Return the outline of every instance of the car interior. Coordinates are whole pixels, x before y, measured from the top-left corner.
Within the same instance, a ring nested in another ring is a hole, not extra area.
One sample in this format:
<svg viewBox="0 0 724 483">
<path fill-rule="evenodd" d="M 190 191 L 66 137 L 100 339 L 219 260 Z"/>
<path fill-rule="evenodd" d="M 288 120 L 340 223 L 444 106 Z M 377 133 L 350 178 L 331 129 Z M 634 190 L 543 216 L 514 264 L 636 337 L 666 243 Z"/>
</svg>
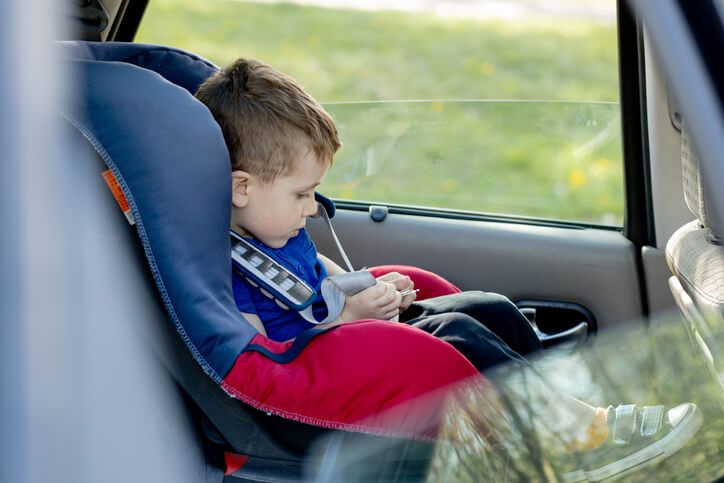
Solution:
<svg viewBox="0 0 724 483">
<path fill-rule="evenodd" d="M 71 87 L 84 86 L 59 105 L 60 131 L 77 183 L 63 191 L 72 233 L 64 238 L 82 267 L 72 272 L 91 300 L 103 300 L 101 306 L 75 310 L 71 315 L 95 321 L 59 337 L 65 343 L 76 337 L 84 341 L 81 364 L 86 381 L 115 381 L 83 386 L 90 396 L 68 421 L 78 421 L 83 410 L 90 430 L 66 451 L 80 451 L 94 462 L 85 470 L 90 481 L 107 471 L 119 456 L 127 464 L 114 475 L 121 481 L 233 482 L 238 481 L 414 481 L 425 479 L 435 447 L 430 441 L 362 429 L 358 431 L 337 430 L 250 404 L 230 391 L 223 378 L 239 353 L 221 346 L 222 363 L 196 349 L 199 341 L 218 342 L 211 334 L 186 334 L 191 329 L 178 320 L 217 318 L 235 345 L 248 346 L 257 334 L 233 325 L 238 314 L 229 314 L 230 295 L 214 281 L 190 287 L 167 284 L 184 276 L 175 270 L 180 258 L 197 257 L 196 264 L 217 267 L 210 252 L 224 252 L 228 239 L 222 216 L 203 218 L 194 202 L 173 207 L 171 202 L 159 205 L 154 189 L 173 173 L 134 166 L 134 154 L 147 149 L 146 159 L 174 158 L 158 148 L 173 145 L 178 132 L 164 134 L 151 118 L 117 120 L 107 113 L 123 107 L 122 92 L 132 90 L 131 77 L 116 77 L 112 68 L 93 76 L 87 72 L 113 63 L 151 71 L 190 93 L 217 67 L 199 56 L 172 47 L 132 44 L 148 2 L 144 0 L 86 0 L 56 3 L 70 28 L 53 45 L 52 56 L 60 58 L 70 73 Z M 437 210 L 335 199 L 334 229 L 355 268 L 394 264 L 417 266 L 441 275 L 462 289 L 502 293 L 516 303 L 537 329 L 548 350 L 568 353 L 607 334 L 656 325 L 660 316 L 682 313 L 692 349 L 701 356 L 713 380 L 724 390 L 722 361 L 724 253 L 721 244 L 721 194 L 714 189 L 724 170 L 716 164 L 717 126 L 677 76 L 673 56 L 661 56 L 668 17 L 705 22 L 681 1 L 671 1 L 673 11 L 638 1 L 617 3 L 619 69 L 626 206 L 623 228 L 550 220 Z M 208 112 L 164 110 L 166 90 L 148 90 L 139 102 L 159 105 L 153 116 L 188 120 L 184 133 L 209 130 Z M 316 218 L 306 225 L 319 251 L 342 265 L 344 261 L 324 221 Z M 110 167 L 129 201 L 137 226 L 131 226 L 101 176 Z M 225 294 L 218 306 L 192 295 L 200 287 Z M 173 226 L 192 241 L 155 228 L 174 216 L 189 222 Z M 223 148 L 218 143 L 190 148 L 188 140 L 173 149 L 204 154 Z M 84 108 L 112 122 L 105 127 L 83 118 Z M 195 189 L 196 174 L 190 171 L 176 189 Z M 129 158 L 127 168 L 113 168 L 108 159 Z M 118 131 L 133 137 L 134 152 L 127 149 L 128 138 L 114 138 Z M 158 246 L 173 247 L 162 257 Z M 89 91 L 105 93 L 95 99 Z M 207 234 L 197 227 L 213 227 Z"/>
</svg>

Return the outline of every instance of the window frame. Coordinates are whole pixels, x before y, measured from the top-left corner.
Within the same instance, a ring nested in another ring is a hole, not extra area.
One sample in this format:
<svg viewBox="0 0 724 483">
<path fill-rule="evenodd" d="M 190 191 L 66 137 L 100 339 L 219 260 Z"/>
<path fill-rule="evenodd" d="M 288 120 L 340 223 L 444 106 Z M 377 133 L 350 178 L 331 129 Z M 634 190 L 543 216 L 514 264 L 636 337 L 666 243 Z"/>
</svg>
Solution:
<svg viewBox="0 0 724 483">
<path fill-rule="evenodd" d="M 656 246 L 655 226 L 654 224 L 647 119 L 645 113 L 646 100 L 645 79 L 645 58 L 642 25 L 635 17 L 630 8 L 623 0 L 617 0 L 618 45 L 619 57 L 619 80 L 621 115 L 624 180 L 624 221 L 623 234 L 639 249 L 644 246 Z"/>
</svg>

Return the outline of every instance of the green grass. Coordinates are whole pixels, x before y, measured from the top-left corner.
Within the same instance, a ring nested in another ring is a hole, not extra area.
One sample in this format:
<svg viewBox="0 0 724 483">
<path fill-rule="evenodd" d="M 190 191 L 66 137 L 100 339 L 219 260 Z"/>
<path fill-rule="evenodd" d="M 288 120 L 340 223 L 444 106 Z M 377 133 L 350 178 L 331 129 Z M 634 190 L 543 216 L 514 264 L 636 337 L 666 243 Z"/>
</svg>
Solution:
<svg viewBox="0 0 724 483">
<path fill-rule="evenodd" d="M 400 99 L 504 99 L 562 101 L 605 101 L 609 104 L 430 103 L 408 104 L 330 104 L 325 106 L 336 119 L 344 144 L 322 188 L 327 195 L 346 198 L 622 225 L 623 203 L 615 25 L 585 20 L 526 20 L 511 21 L 440 18 L 430 15 L 386 11 L 370 12 L 279 4 L 260 4 L 226 1 L 153 0 L 136 41 L 171 45 L 195 52 L 221 66 L 239 56 L 256 57 L 293 76 L 322 103 Z"/>
</svg>

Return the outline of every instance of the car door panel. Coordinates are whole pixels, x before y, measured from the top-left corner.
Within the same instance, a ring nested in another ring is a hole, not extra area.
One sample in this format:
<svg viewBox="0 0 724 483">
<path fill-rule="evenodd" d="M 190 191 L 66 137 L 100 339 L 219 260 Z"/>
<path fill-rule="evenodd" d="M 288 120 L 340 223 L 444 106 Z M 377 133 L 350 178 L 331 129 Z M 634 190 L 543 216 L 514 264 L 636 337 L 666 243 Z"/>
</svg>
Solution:
<svg viewBox="0 0 724 483">
<path fill-rule="evenodd" d="M 571 302 L 579 304 L 592 312 L 600 327 L 608 327 L 620 322 L 640 317 L 643 313 L 636 264 L 637 251 L 634 245 L 618 231 L 581 228 L 567 228 L 519 223 L 476 221 L 391 213 L 381 222 L 374 222 L 366 211 L 339 209 L 333 221 L 336 231 L 355 268 L 386 264 L 405 264 L 419 266 L 442 275 L 464 290 L 481 290 L 502 293 L 514 301 L 528 299 Z M 307 226 L 320 251 L 336 260 L 340 260 L 331 237 L 321 223 L 314 221 Z"/>
<path fill-rule="evenodd" d="M 668 283 L 671 273 L 666 263 L 665 251 L 654 247 L 646 246 L 641 250 L 642 265 L 646 281 L 646 291 L 649 313 L 653 315 L 660 313 L 676 310 L 676 305 Z"/>
</svg>

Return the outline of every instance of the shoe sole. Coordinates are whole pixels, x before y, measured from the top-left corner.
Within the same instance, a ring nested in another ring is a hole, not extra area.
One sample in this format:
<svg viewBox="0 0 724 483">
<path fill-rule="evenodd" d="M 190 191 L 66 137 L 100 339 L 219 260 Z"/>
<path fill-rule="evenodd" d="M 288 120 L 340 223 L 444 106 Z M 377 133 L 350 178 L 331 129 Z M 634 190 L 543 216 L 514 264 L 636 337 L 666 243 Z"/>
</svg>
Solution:
<svg viewBox="0 0 724 483">
<path fill-rule="evenodd" d="M 574 482 L 583 481 L 602 481 L 623 476 L 629 473 L 654 464 L 676 452 L 693 437 L 701 426 L 703 419 L 699 410 L 693 405 L 692 415 L 687 416 L 667 435 L 658 441 L 632 455 L 594 470 L 578 470 L 565 475 L 566 480 Z"/>
</svg>

